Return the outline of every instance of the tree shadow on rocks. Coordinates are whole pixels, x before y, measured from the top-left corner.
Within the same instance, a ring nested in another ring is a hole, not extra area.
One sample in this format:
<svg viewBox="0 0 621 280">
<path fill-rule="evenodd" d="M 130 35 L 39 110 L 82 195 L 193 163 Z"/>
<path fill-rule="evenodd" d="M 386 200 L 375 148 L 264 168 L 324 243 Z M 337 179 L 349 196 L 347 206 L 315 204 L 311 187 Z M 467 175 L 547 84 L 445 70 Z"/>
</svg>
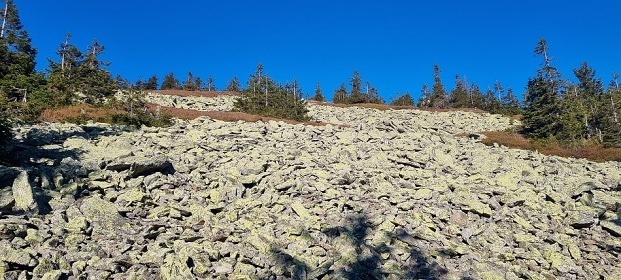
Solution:
<svg viewBox="0 0 621 280">
<path fill-rule="evenodd" d="M 379 242 L 374 246 L 372 235 L 377 231 L 364 214 L 348 216 L 344 225 L 324 229 L 320 232 L 329 240 L 333 249 L 330 255 L 330 260 L 318 268 L 311 267 L 302 260 L 284 252 L 273 244 L 270 250 L 270 254 L 276 261 L 276 267 L 281 270 L 278 274 L 285 273 L 285 277 L 293 279 L 313 279 L 327 276 L 333 279 L 439 279 L 448 272 L 442 266 L 427 257 L 425 253 L 416 247 L 416 239 L 404 230 L 399 228 L 392 232 L 385 233 L 387 242 Z M 404 245 L 397 249 L 396 243 L 398 239 Z"/>
<path fill-rule="evenodd" d="M 345 279 L 384 279 L 388 278 L 407 279 L 438 279 L 448 272 L 434 261 L 429 259 L 423 252 L 415 246 L 414 237 L 399 227 L 395 231 L 385 234 L 392 241 L 388 244 L 382 242 L 378 245 L 371 245 L 372 241 L 369 235 L 373 233 L 373 229 L 371 224 L 365 214 L 358 214 L 347 218 L 347 224 L 343 226 L 327 229 L 326 234 L 331 237 L 335 238 L 344 236 L 348 240 L 350 240 L 355 252 L 354 255 L 342 256 L 354 260 L 354 261 L 336 271 L 339 276 Z M 405 261 L 400 262 L 396 260 L 396 249 L 394 243 L 397 239 L 409 246 L 406 253 L 407 257 Z"/>
<path fill-rule="evenodd" d="M 19 174 L 23 172 L 27 173 L 27 180 L 37 204 L 37 214 L 48 214 L 51 210 L 49 203 L 52 198 L 50 192 L 56 191 L 70 183 L 77 182 L 82 178 L 88 177 L 89 173 L 97 169 L 96 166 L 85 166 L 79 159 L 84 150 L 75 147 L 68 149 L 62 145 L 68 139 L 75 137 L 89 140 L 93 140 L 103 136 L 118 135 L 127 129 L 122 128 L 108 127 L 100 127 L 96 125 L 81 125 L 83 126 L 58 124 L 58 127 L 47 127 L 43 125 L 36 125 L 28 130 L 18 134 L 9 144 L 0 163 L 0 196 L 10 200 L 10 191 Z M 26 214 L 21 211 L 11 211 L 10 202 L 1 211 L 5 214 L 15 215 Z"/>
</svg>

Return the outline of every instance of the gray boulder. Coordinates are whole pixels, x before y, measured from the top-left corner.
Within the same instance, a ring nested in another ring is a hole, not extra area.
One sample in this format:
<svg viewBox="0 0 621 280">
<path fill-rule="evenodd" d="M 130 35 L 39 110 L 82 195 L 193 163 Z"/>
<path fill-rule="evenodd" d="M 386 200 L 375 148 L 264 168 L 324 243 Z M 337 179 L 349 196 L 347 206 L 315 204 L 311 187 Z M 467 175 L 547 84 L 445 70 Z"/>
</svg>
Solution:
<svg viewBox="0 0 621 280">
<path fill-rule="evenodd" d="M 26 171 L 21 171 L 13 183 L 12 188 L 13 197 L 15 201 L 14 209 L 18 211 L 34 212 L 38 212 L 38 206 L 33 193 L 33 187 L 30 182 L 28 174 Z"/>
</svg>

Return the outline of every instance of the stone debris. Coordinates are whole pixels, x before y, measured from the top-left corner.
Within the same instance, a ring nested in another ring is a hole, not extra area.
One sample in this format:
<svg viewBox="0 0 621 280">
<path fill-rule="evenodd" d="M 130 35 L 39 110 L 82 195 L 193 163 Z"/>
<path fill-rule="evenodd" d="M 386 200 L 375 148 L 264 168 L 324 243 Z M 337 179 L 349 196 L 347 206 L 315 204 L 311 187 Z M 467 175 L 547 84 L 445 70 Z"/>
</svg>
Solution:
<svg viewBox="0 0 621 280">
<path fill-rule="evenodd" d="M 345 108 L 309 105 L 312 120 L 335 124 L 323 126 L 290 125 L 283 122 L 223 122 L 204 117 L 188 121 L 177 120 L 173 127 L 132 129 L 102 124 L 41 124 L 16 128 L 19 152 L 26 160 L 24 166 L 0 169 L 0 201 L 0 279 L 448 279 L 620 279 L 621 240 L 621 164 L 617 162 L 600 163 L 542 155 L 536 152 L 484 146 L 475 138 L 454 138 L 453 133 L 508 129 L 512 121 L 497 115 L 456 112 L 435 113 L 413 110 L 377 110 L 353 107 Z M 163 105 L 204 110 L 229 110 L 235 97 L 199 98 L 150 95 L 150 101 Z"/>
</svg>

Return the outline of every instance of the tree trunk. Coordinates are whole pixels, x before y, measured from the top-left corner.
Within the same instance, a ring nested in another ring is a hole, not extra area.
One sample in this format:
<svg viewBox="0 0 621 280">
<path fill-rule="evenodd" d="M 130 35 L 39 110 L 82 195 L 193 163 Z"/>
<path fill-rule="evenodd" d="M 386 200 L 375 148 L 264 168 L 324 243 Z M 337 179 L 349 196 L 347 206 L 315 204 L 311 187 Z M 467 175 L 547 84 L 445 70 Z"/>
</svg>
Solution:
<svg viewBox="0 0 621 280">
<path fill-rule="evenodd" d="M 3 21 L 2 26 L 0 32 L 0 38 L 3 38 L 6 26 L 7 15 L 8 9 L 8 1 L 6 1 L 5 5 L 5 9 L 3 17 Z"/>
</svg>

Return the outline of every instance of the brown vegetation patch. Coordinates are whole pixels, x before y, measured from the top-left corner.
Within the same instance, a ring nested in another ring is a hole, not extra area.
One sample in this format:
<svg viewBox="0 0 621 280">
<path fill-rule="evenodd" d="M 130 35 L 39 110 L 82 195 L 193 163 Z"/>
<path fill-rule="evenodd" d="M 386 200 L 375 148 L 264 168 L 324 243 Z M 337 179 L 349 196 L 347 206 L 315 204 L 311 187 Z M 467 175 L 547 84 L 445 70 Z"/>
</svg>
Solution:
<svg viewBox="0 0 621 280">
<path fill-rule="evenodd" d="M 326 123 L 309 121 L 305 122 L 300 122 L 292 120 L 274 118 L 256 115 L 240 112 L 210 111 L 201 111 L 190 109 L 186 109 L 163 106 L 159 106 L 161 112 L 180 119 L 188 120 L 197 118 L 203 116 L 207 116 L 213 119 L 229 122 L 243 121 L 246 122 L 255 122 L 260 121 L 264 122 L 273 121 L 281 121 L 291 125 L 300 124 L 315 126 L 324 126 L 328 124 Z M 157 110 L 158 105 L 150 103 L 146 105 L 152 110 Z"/>
<path fill-rule="evenodd" d="M 171 95 L 187 97 L 215 97 L 224 95 L 229 96 L 237 96 L 241 95 L 237 92 L 229 91 L 197 91 L 175 90 L 152 90 L 148 92 L 150 92 L 165 95 Z"/>
<path fill-rule="evenodd" d="M 83 117 L 97 121 L 102 121 L 106 120 L 113 114 L 117 114 L 124 113 L 124 111 L 114 109 L 93 107 L 93 106 L 86 104 L 79 104 L 66 107 L 58 108 L 52 108 L 44 110 L 40 116 L 40 120 L 46 122 L 58 122 L 73 118 Z"/>
<path fill-rule="evenodd" d="M 512 148 L 527 150 L 538 151 L 542 154 L 547 155 L 552 155 L 564 157 L 582 158 L 597 162 L 616 161 L 621 161 L 621 148 L 610 148 L 599 145 L 592 145 L 580 147 L 565 147 L 558 143 L 554 142 L 540 142 L 529 140 L 519 133 L 506 131 L 493 131 L 489 132 L 480 132 L 487 137 L 481 141 L 487 145 L 497 144 Z M 455 136 L 467 137 L 471 134 L 465 133 L 455 134 Z"/>
</svg>

